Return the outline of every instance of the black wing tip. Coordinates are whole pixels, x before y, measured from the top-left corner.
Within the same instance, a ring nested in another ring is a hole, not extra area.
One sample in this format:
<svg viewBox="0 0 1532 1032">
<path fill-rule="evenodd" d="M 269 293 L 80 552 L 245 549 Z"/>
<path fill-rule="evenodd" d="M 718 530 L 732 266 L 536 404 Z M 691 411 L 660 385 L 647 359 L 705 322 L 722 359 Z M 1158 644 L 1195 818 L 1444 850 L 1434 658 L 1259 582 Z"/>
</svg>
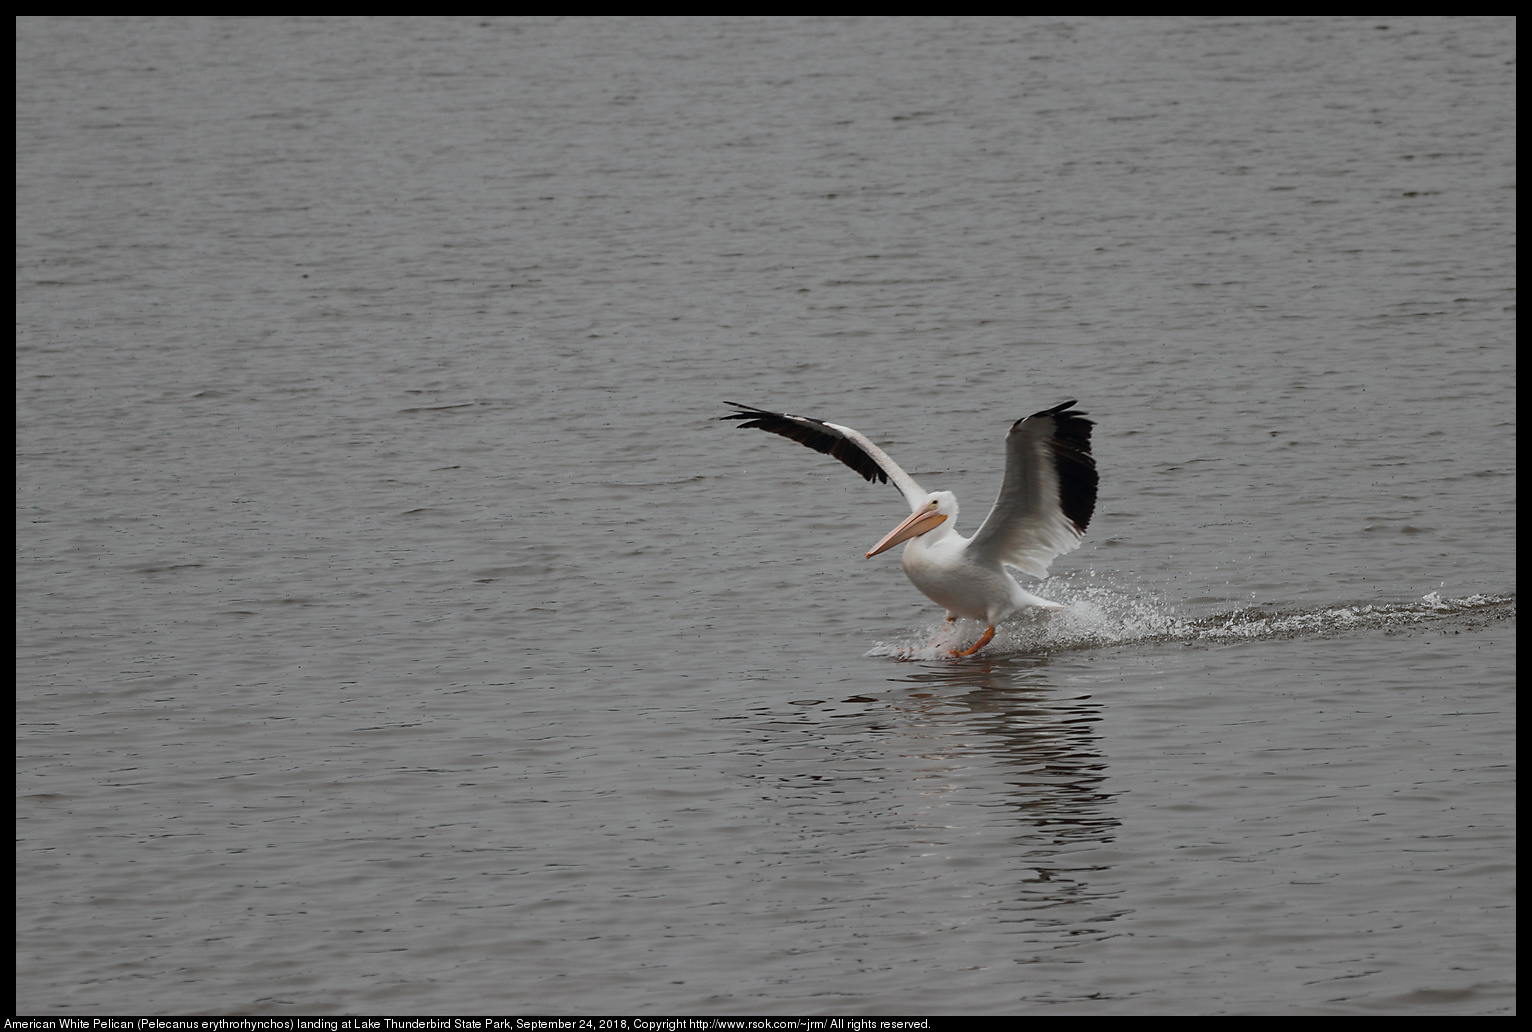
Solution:
<svg viewBox="0 0 1532 1032">
<path fill-rule="evenodd" d="M 1069 402 L 1047 412 L 1056 420 L 1051 445 L 1056 457 L 1060 487 L 1060 501 L 1064 514 L 1077 528 L 1082 535 L 1093 517 L 1097 501 L 1099 479 L 1090 439 L 1094 421 L 1082 417 L 1086 414 L 1069 408 L 1076 402 Z"/>
<path fill-rule="evenodd" d="M 781 416 L 782 414 L 726 400 L 723 404 L 732 405 L 743 411 L 731 413 L 716 418 L 722 420 L 744 420 L 758 418 L 765 416 Z"/>
<path fill-rule="evenodd" d="M 1051 418 L 1054 422 L 1052 431 L 1047 438 L 1054 460 L 1059 482 L 1060 505 L 1066 517 L 1083 535 L 1094 515 L 1099 480 L 1090 440 L 1095 421 L 1084 418 L 1088 413 L 1072 408 L 1079 402 L 1072 400 L 1025 417 L 1013 424 L 1013 430 L 1018 429 L 1030 419 Z"/>
<path fill-rule="evenodd" d="M 1050 418 L 1054 420 L 1053 440 L 1057 443 L 1068 444 L 1083 451 L 1088 460 L 1090 453 L 1090 438 L 1096 421 L 1084 418 L 1088 413 L 1072 408 L 1078 401 L 1069 401 L 1018 420 L 1012 426 L 1013 433 L 1031 419 Z"/>
<path fill-rule="evenodd" d="M 758 428 L 789 436 L 786 427 L 801 427 L 800 418 L 786 414 L 733 402 L 724 403 L 734 405 L 742 411 L 720 415 L 719 420 L 739 420 L 737 428 Z"/>
<path fill-rule="evenodd" d="M 719 416 L 719 420 L 740 420 L 737 428 L 757 428 L 782 436 L 837 459 L 870 482 L 889 483 L 888 475 L 868 454 L 841 433 L 820 420 L 762 409 L 726 400 L 725 404 L 734 405 L 742 411 Z"/>
<path fill-rule="evenodd" d="M 1077 419 L 1088 425 L 1094 425 L 1094 421 L 1082 419 L 1089 413 L 1079 410 L 1072 409 L 1079 401 L 1071 400 L 1048 409 L 1037 412 L 1016 421 L 1013 426 L 1034 418 L 1051 417 L 1065 419 Z"/>
</svg>

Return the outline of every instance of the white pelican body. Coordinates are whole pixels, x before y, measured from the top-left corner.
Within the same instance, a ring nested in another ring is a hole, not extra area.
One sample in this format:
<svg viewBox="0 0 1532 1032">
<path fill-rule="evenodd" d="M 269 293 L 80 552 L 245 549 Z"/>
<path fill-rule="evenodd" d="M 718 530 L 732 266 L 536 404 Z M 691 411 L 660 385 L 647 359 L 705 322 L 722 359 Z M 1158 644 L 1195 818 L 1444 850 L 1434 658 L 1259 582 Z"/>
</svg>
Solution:
<svg viewBox="0 0 1532 1032">
<path fill-rule="evenodd" d="M 1025 591 L 1005 567 L 1044 578 L 1053 557 L 1077 549 L 1095 508 L 1097 477 L 1089 439 L 1093 424 L 1069 402 L 1016 421 L 1008 433 L 1006 471 L 990 515 L 970 539 L 956 533 L 957 501 L 952 492 L 926 492 L 868 438 L 846 426 L 730 403 L 743 410 L 720 418 L 744 420 L 740 425 L 783 435 L 839 459 L 871 481 L 893 481 L 911 506 L 912 514 L 868 551 L 869 558 L 907 540 L 901 565 L 916 587 L 946 609 L 948 622 L 963 617 L 982 621 L 988 628 L 976 644 L 952 655 L 970 656 L 992 639 L 995 626 L 1028 605 L 1058 608 L 1057 604 Z"/>
<path fill-rule="evenodd" d="M 998 560 L 987 562 L 970 547 L 972 539 L 962 537 L 955 529 L 956 504 L 951 507 L 952 519 L 907 541 L 901 563 L 907 576 L 923 593 L 946 609 L 949 617 L 974 619 L 994 626 L 1028 605 L 1051 607 L 1057 604 L 1026 592 Z M 944 512 L 939 503 L 937 513 Z"/>
</svg>

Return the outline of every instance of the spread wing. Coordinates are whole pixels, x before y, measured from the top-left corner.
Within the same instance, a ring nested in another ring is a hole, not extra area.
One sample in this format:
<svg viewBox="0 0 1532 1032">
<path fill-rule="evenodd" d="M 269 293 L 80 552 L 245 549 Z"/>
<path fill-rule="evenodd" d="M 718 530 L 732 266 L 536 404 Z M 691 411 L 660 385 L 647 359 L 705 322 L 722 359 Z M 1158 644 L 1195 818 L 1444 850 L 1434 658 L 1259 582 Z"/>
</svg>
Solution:
<svg viewBox="0 0 1532 1032">
<path fill-rule="evenodd" d="M 925 502 L 928 494 L 885 453 L 859 432 L 851 428 L 806 417 L 768 411 L 727 401 L 742 411 L 718 417 L 723 420 L 741 420 L 739 428 L 758 428 L 799 442 L 810 448 L 838 459 L 871 482 L 892 482 L 903 494 L 913 511 Z"/>
<path fill-rule="evenodd" d="M 1045 577 L 1052 559 L 1078 547 L 1095 509 L 1098 478 L 1089 442 L 1094 422 L 1084 418 L 1085 413 L 1070 408 L 1077 402 L 1071 401 L 1018 420 L 1008 433 L 1006 468 L 1000 491 L 988 516 L 969 544 L 970 553 L 980 560 L 996 560 L 1039 578 Z"/>
</svg>

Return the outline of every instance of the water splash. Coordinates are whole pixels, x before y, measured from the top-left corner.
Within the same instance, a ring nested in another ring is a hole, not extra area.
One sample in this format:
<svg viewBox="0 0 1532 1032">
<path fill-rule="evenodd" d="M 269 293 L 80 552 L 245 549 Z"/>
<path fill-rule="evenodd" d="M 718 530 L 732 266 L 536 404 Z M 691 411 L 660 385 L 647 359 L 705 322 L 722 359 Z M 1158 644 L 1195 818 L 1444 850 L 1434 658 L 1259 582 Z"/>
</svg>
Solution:
<svg viewBox="0 0 1532 1032">
<path fill-rule="evenodd" d="M 979 655 L 1005 653 L 1033 655 L 1123 645 L 1172 643 L 1212 646 L 1236 642 L 1305 637 L 1328 637 L 1368 630 L 1402 633 L 1429 627 L 1458 631 L 1516 618 L 1516 595 L 1474 595 L 1448 599 L 1433 591 L 1414 601 L 1390 603 L 1354 602 L 1309 609 L 1283 607 L 1278 604 L 1255 605 L 1199 617 L 1183 617 L 1161 600 L 1129 595 L 1099 586 L 1064 590 L 1050 584 L 1051 596 L 1066 605 L 1060 610 L 1030 609 L 998 628 L 993 642 Z M 923 661 L 951 659 L 950 651 L 971 644 L 983 630 L 975 621 L 941 622 L 898 641 L 876 643 L 865 655 Z"/>
</svg>

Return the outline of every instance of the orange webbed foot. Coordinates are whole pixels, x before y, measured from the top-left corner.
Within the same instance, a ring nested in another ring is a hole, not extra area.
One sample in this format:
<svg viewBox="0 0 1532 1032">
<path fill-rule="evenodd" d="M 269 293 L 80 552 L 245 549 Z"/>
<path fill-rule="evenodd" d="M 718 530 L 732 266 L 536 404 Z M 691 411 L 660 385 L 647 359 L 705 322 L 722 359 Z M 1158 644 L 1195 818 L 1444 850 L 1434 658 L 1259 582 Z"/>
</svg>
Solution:
<svg viewBox="0 0 1532 1032">
<path fill-rule="evenodd" d="M 989 626 L 977 642 L 965 650 L 951 650 L 949 654 L 955 658 L 959 658 L 971 656 L 977 652 L 992 640 L 995 632 L 994 626 Z"/>
</svg>

